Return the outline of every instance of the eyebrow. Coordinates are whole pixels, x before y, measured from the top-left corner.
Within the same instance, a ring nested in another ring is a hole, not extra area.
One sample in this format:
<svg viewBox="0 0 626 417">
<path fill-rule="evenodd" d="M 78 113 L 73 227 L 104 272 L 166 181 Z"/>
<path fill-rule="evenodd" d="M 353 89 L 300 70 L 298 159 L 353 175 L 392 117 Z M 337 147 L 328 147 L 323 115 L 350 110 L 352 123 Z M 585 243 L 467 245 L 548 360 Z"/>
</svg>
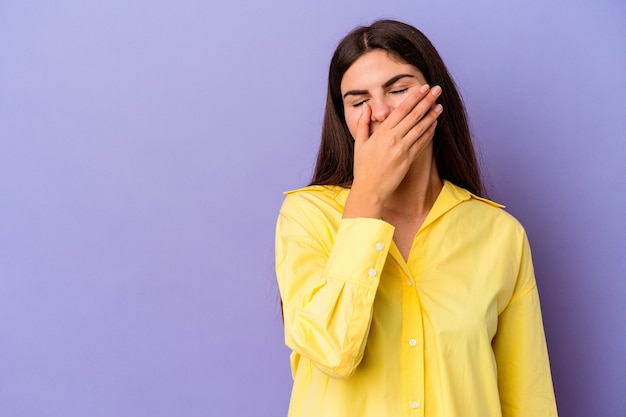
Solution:
<svg viewBox="0 0 626 417">
<path fill-rule="evenodd" d="M 413 75 L 409 74 L 400 74 L 393 77 L 387 81 L 383 84 L 383 88 L 388 88 L 399 80 L 406 77 L 417 78 Z M 366 90 L 350 90 L 343 95 L 343 99 L 350 95 L 364 95 L 368 93 L 368 91 Z"/>
</svg>

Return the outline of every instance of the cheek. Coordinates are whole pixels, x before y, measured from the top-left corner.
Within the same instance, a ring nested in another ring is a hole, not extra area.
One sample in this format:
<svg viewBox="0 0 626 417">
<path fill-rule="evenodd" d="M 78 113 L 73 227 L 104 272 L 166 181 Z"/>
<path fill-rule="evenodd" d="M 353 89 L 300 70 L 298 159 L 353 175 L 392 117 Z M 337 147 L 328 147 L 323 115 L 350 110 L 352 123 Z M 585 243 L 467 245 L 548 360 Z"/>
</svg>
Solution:
<svg viewBox="0 0 626 417">
<path fill-rule="evenodd" d="M 361 114 L 361 108 L 360 107 L 356 108 L 345 108 L 345 120 L 349 130 L 353 138 L 355 138 L 357 129 L 358 121 Z"/>
<path fill-rule="evenodd" d="M 388 104 L 390 112 L 396 109 L 408 96 L 408 91 L 403 94 L 395 95 L 391 95 L 388 100 Z M 410 89 L 409 92 L 411 91 Z"/>
</svg>

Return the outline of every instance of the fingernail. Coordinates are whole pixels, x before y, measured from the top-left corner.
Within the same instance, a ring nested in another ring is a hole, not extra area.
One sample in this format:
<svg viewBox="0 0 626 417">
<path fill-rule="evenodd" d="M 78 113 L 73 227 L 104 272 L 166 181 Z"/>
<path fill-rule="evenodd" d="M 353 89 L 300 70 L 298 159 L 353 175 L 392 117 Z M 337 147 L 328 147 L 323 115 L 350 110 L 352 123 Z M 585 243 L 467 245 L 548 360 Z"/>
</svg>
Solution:
<svg viewBox="0 0 626 417">
<path fill-rule="evenodd" d="M 429 85 L 428 84 L 424 84 L 420 89 L 420 93 L 424 93 L 429 89 Z"/>
<path fill-rule="evenodd" d="M 443 109 L 443 108 L 441 104 L 437 104 L 434 109 L 436 113 L 441 113 Z"/>
<path fill-rule="evenodd" d="M 438 96 L 441 92 L 441 87 L 437 86 L 436 86 L 431 89 L 431 94 L 434 96 Z"/>
</svg>

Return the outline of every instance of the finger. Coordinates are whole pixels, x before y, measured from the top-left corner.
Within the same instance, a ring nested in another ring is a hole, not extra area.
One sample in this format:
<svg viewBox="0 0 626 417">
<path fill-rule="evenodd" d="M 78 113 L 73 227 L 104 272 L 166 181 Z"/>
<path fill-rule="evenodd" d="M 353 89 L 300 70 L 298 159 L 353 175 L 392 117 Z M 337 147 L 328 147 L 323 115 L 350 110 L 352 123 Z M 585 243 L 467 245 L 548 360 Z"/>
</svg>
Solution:
<svg viewBox="0 0 626 417">
<path fill-rule="evenodd" d="M 438 85 L 431 89 L 413 109 L 406 115 L 404 119 L 397 124 L 396 129 L 397 133 L 401 136 L 405 136 L 424 118 L 428 115 L 430 111 L 436 107 L 435 103 L 441 93 L 441 89 Z M 432 123 L 432 119 L 428 124 Z"/>
<path fill-rule="evenodd" d="M 393 128 L 403 121 L 427 95 L 430 88 L 429 84 L 424 84 L 419 88 L 413 90 L 389 115 L 381 125 L 387 126 L 389 128 Z"/>
<path fill-rule="evenodd" d="M 406 134 L 405 139 L 408 143 L 409 147 L 413 146 L 416 142 L 420 142 L 430 129 L 434 132 L 437 122 L 438 117 L 442 114 L 443 108 L 441 104 L 437 104 L 432 107 L 424 117 Z"/>
<path fill-rule="evenodd" d="M 370 131 L 371 111 L 371 107 L 366 103 L 362 103 L 362 111 L 357 124 L 356 134 L 355 141 L 360 142 L 364 142 L 369 139 Z"/>
<path fill-rule="evenodd" d="M 437 124 L 437 120 L 435 120 L 413 144 L 409 147 L 408 152 L 408 156 L 410 161 L 414 161 L 417 157 L 428 145 L 432 143 L 434 136 Z"/>
</svg>

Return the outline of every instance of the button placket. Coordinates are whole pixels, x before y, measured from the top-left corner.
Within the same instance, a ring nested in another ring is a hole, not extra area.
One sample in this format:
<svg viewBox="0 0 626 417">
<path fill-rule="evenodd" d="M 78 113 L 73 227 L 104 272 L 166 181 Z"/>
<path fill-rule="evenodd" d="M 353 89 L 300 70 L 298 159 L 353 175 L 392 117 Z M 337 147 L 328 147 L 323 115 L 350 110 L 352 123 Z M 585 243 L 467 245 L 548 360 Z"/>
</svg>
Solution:
<svg viewBox="0 0 626 417">
<path fill-rule="evenodd" d="M 406 344 L 403 350 L 404 361 L 407 371 L 404 375 L 404 382 L 405 398 L 407 410 L 411 416 L 422 416 L 424 411 L 422 403 L 424 399 L 424 357 L 422 312 L 419 298 L 416 291 L 416 282 L 413 275 L 405 276 L 406 287 L 404 285 L 403 296 L 403 317 L 411 318 L 403 322 L 403 339 Z"/>
</svg>

